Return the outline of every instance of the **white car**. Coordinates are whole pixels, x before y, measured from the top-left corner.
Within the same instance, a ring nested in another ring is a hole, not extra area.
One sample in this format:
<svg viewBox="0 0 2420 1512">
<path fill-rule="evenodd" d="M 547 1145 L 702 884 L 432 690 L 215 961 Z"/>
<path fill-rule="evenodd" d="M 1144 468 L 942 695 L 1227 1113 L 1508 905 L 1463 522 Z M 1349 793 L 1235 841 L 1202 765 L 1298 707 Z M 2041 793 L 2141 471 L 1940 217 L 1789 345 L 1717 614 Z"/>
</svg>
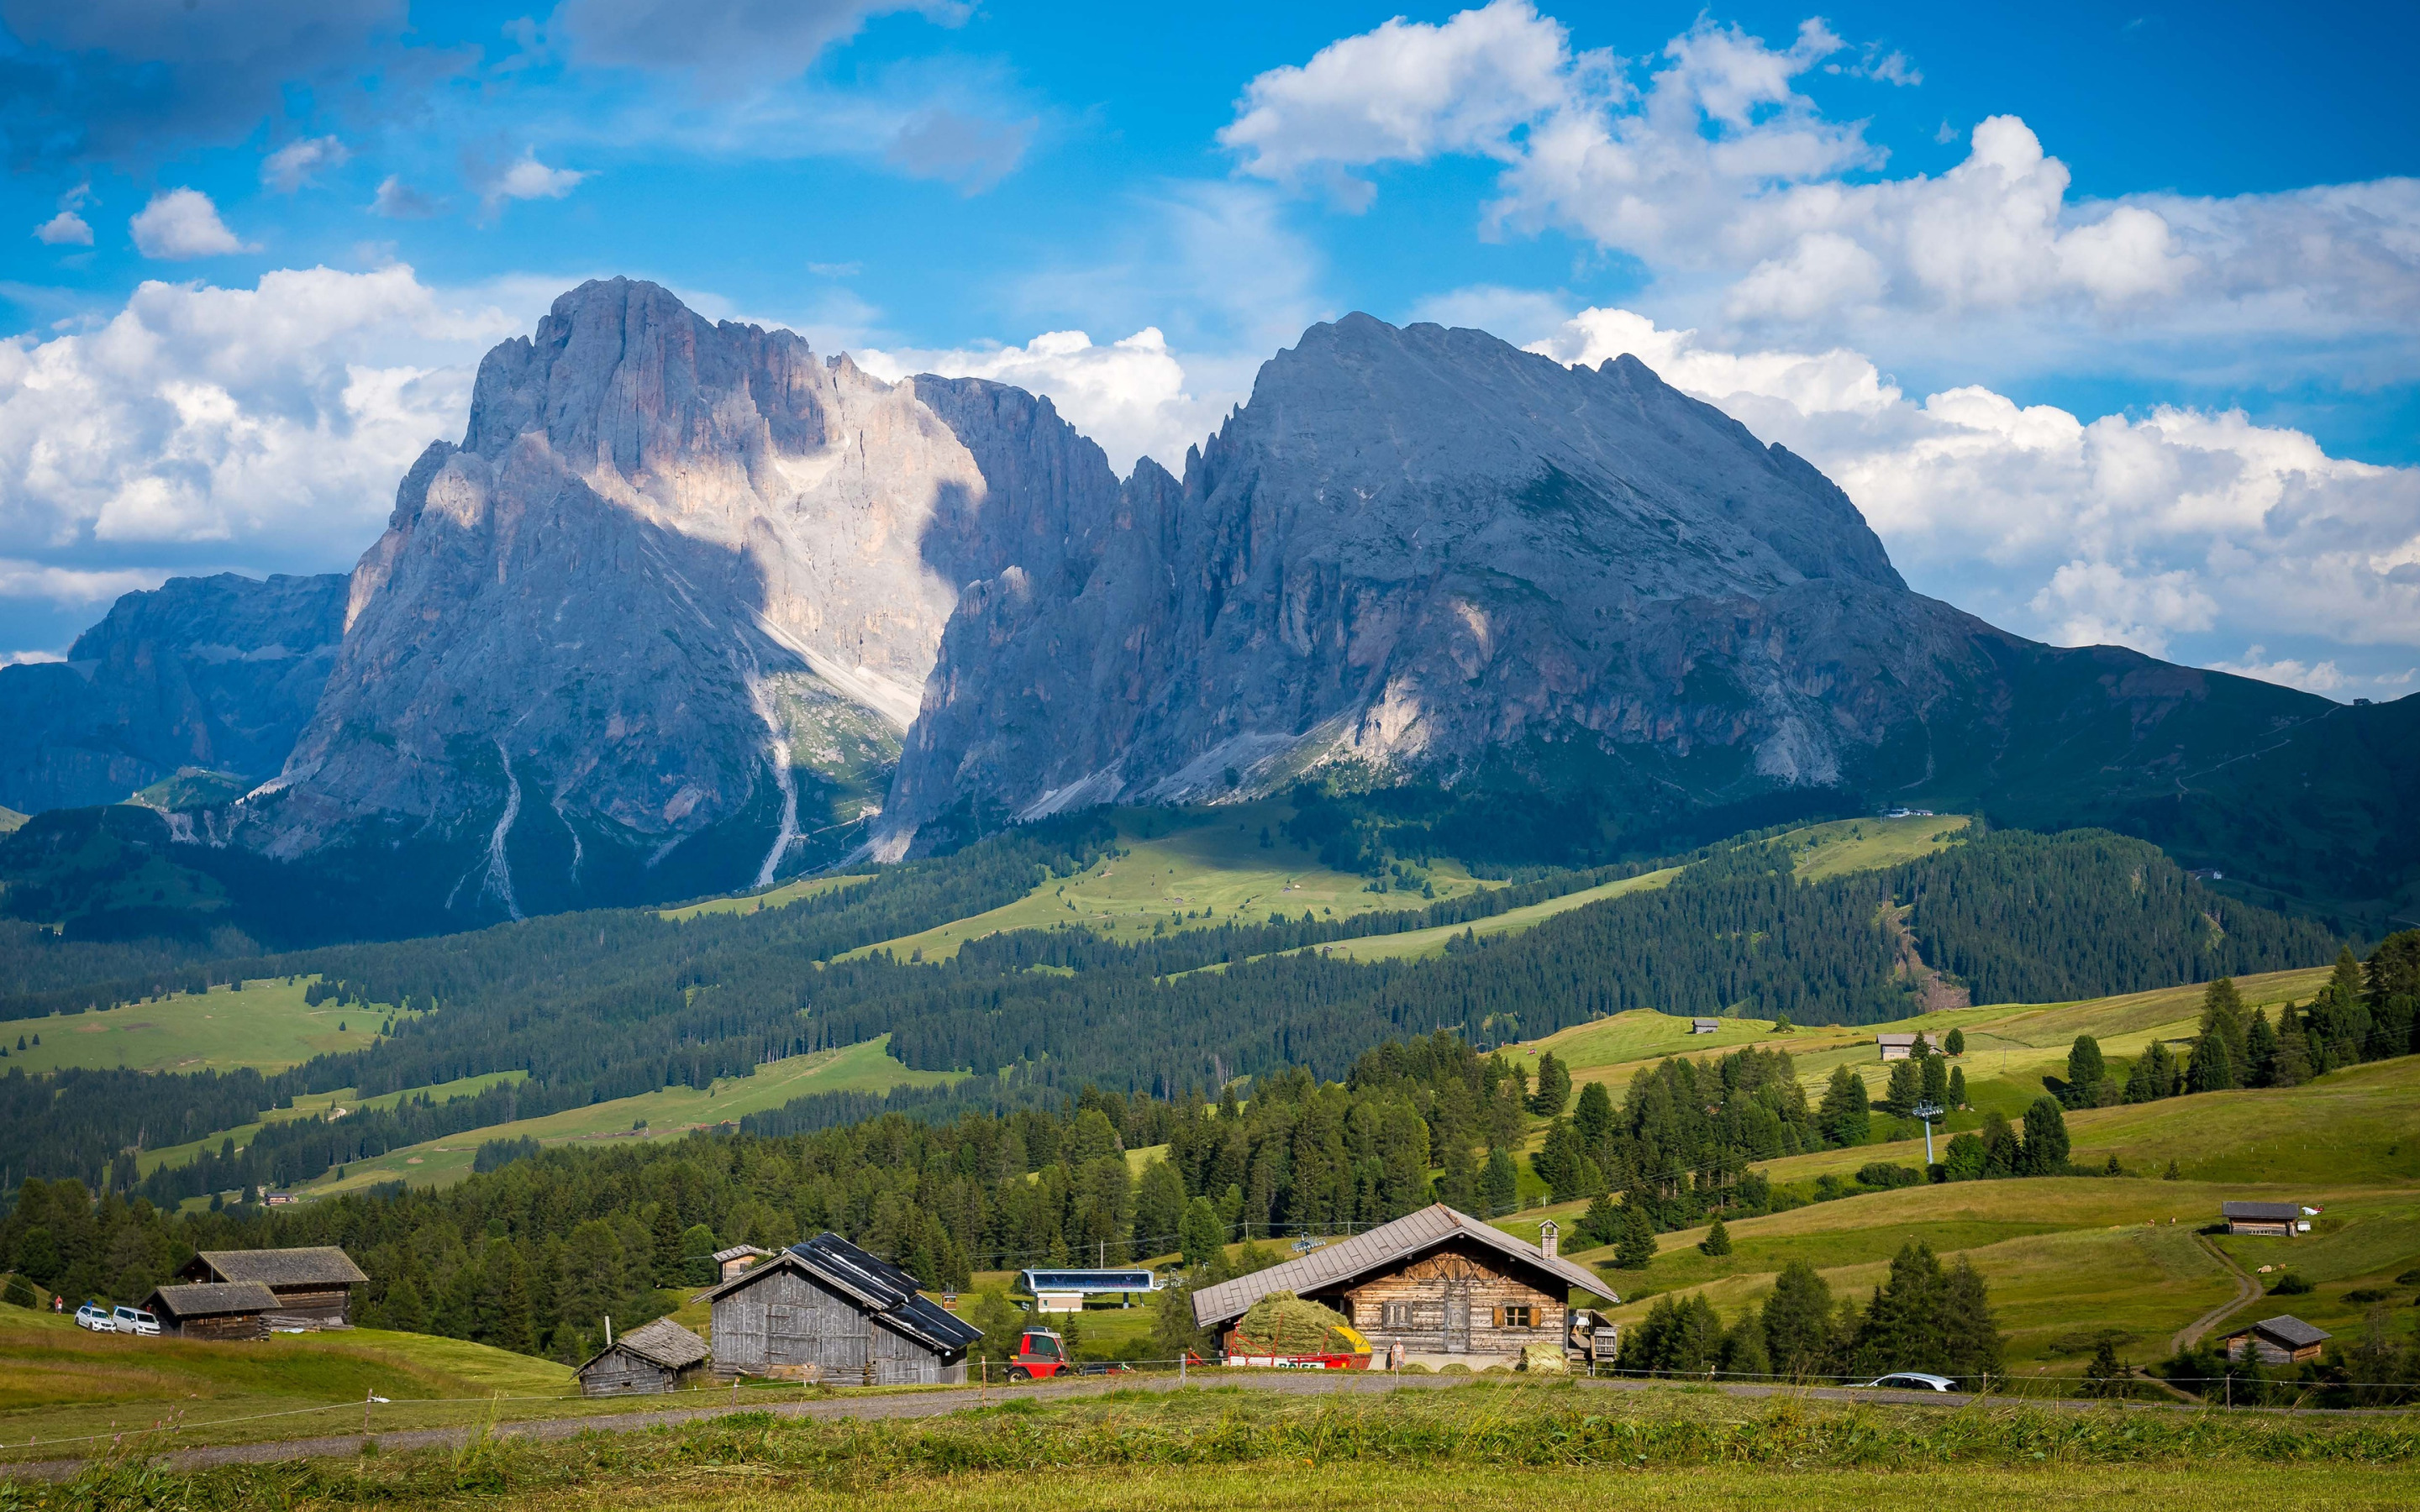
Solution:
<svg viewBox="0 0 2420 1512">
<path fill-rule="evenodd" d="M 79 1327 L 97 1332 L 115 1332 L 116 1325 L 109 1310 L 97 1303 L 88 1301 L 78 1308 L 74 1316 L 75 1322 Z"/>
<path fill-rule="evenodd" d="M 142 1335 L 160 1335 L 162 1329 L 158 1319 L 147 1311 L 125 1305 L 117 1305 L 112 1311 L 112 1322 L 116 1332 Z"/>
<path fill-rule="evenodd" d="M 1883 1376 L 1862 1384 L 1862 1389 L 1885 1389 L 1947 1393 L 1956 1390 L 1956 1381 L 1948 1378 L 1922 1372 L 1899 1372 Z"/>
</svg>

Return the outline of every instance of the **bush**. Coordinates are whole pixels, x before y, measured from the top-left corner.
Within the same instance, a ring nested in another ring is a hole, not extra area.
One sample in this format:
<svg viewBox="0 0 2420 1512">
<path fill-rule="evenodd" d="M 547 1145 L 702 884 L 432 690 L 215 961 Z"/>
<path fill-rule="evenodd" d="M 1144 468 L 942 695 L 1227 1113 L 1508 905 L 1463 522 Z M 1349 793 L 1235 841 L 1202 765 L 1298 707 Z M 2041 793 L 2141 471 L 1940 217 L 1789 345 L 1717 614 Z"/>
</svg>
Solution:
<svg viewBox="0 0 2420 1512">
<path fill-rule="evenodd" d="M 2314 1289 L 2312 1282 L 2288 1272 L 2280 1274 L 2270 1291 L 2270 1295 L 2290 1296 L 2310 1294 Z"/>
<path fill-rule="evenodd" d="M 4 1290 L 0 1290 L 0 1301 L 22 1308 L 38 1309 L 41 1306 L 41 1300 L 26 1278 L 23 1275 L 11 1274 Z"/>
<path fill-rule="evenodd" d="M 1870 1189 L 1883 1190 L 1923 1184 L 1927 1179 L 1924 1171 L 1915 1167 L 1877 1162 L 1861 1166 L 1855 1174 L 1856 1181 Z"/>
</svg>

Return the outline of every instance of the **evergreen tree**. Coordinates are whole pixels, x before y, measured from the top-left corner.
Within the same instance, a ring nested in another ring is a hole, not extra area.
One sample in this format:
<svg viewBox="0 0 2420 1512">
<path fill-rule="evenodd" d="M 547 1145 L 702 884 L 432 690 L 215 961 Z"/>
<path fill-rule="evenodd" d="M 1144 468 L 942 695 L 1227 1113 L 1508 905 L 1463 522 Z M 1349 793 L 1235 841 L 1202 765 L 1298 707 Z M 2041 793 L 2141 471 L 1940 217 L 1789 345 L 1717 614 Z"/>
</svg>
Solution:
<svg viewBox="0 0 2420 1512">
<path fill-rule="evenodd" d="M 2189 1061 L 2186 1080 L 2188 1090 L 2196 1093 L 2234 1089 L 2239 1084 L 2226 1039 L 2221 1033 L 2206 1032 L 2195 1042 Z"/>
<path fill-rule="evenodd" d="M 1573 1201 L 1585 1195 L 1582 1189 L 1582 1166 L 1587 1158 L 1574 1125 L 1559 1116 L 1551 1121 L 1540 1150 L 1530 1158 L 1533 1171 L 1548 1187 L 1553 1202 Z"/>
<path fill-rule="evenodd" d="M 2243 1002 L 2231 978 L 2221 977 L 2210 982 L 2205 992 L 2200 1029 L 2201 1039 L 2207 1040 L 2214 1036 L 2225 1044 L 2229 1065 L 2239 1070 L 2248 1063 L 2248 1028 Z"/>
<path fill-rule="evenodd" d="M 2087 1398 L 2115 1398 L 2128 1396 L 2130 1374 L 2118 1357 L 2113 1337 L 2103 1335 L 2084 1374 L 2081 1394 Z"/>
<path fill-rule="evenodd" d="M 673 1287 L 682 1285 L 687 1278 L 684 1273 L 680 1226 L 675 1204 L 668 1199 L 657 1202 L 652 1227 L 654 1276 L 657 1286 Z"/>
<path fill-rule="evenodd" d="M 1767 1353 L 1773 1371 L 1796 1381 L 1830 1375 L 1835 1367 L 1833 1297 L 1827 1283 L 1807 1261 L 1794 1258 L 1784 1265 L 1761 1315 Z"/>
<path fill-rule="evenodd" d="M 1479 1181 L 1479 1169 L 1470 1146 L 1459 1137 L 1449 1141 L 1435 1184 L 1436 1200 L 1458 1211 L 1476 1211 L 1482 1200 Z"/>
<path fill-rule="evenodd" d="M 1601 1192 L 1594 1196 L 1575 1231 L 1573 1249 L 1582 1249 L 1615 1243 L 1622 1236 L 1625 1221 L 1621 1209 L 1617 1208 L 1606 1193 Z"/>
<path fill-rule="evenodd" d="M 1626 1197 L 1621 1207 L 1622 1231 L 1616 1243 L 1613 1263 L 1620 1270 L 1645 1270 L 1651 1264 L 1658 1249 L 1653 1226 L 1646 1211 Z"/>
<path fill-rule="evenodd" d="M 1837 1067 L 1829 1079 L 1817 1117 L 1817 1126 L 1833 1145 L 1847 1147 L 1865 1144 L 1870 1133 L 1869 1104 L 1864 1083 L 1847 1065 Z"/>
<path fill-rule="evenodd" d="M 2307 1029 L 2329 1067 L 2350 1065 L 2361 1060 L 2372 1022 L 2367 991 L 2361 968 L 2349 947 L 2340 948 L 2331 977 L 2311 1006 Z"/>
<path fill-rule="evenodd" d="M 1738 1379 L 1760 1380 L 1771 1378 L 1773 1371 L 1766 1345 L 1766 1333 L 1760 1310 L 1751 1305 L 1724 1335 L 1720 1369 L 1727 1376 Z"/>
<path fill-rule="evenodd" d="M 1615 1115 L 1611 1098 L 1602 1082 L 1590 1082 L 1581 1088 L 1573 1115 L 1573 1123 L 1586 1147 L 1593 1150 L 1614 1127 Z"/>
<path fill-rule="evenodd" d="M 2130 1071 L 2124 1092 L 2124 1102 L 2131 1104 L 2161 1100 L 2170 1095 L 2174 1076 L 2173 1060 L 2163 1041 L 2153 1040 Z"/>
<path fill-rule="evenodd" d="M 2376 947 L 2365 966 L 2366 991 L 2371 1017 L 2371 1041 L 2364 1053 L 2372 1059 L 2420 1052 L 2420 930 L 2404 930 L 2389 935 Z"/>
<path fill-rule="evenodd" d="M 1220 1257 L 1226 1238 L 1225 1227 L 1215 1206 L 1206 1196 L 1198 1196 L 1187 1201 L 1180 1225 L 1180 1244 L 1184 1263 L 1190 1268 L 1214 1265 Z"/>
<path fill-rule="evenodd" d="M 1946 1109 L 1954 1105 L 1949 1099 L 1949 1070 L 1946 1057 L 1935 1054 L 1923 1056 L 1919 1089 L 1921 1099 Z"/>
<path fill-rule="evenodd" d="M 1710 1257 L 1721 1257 L 1730 1255 L 1733 1247 L 1726 1226 L 1718 1215 L 1714 1221 L 1704 1239 L 1698 1246 L 1702 1253 Z"/>
<path fill-rule="evenodd" d="M 1995 1110 L 1986 1112 L 1980 1134 L 1983 1161 L 1981 1175 L 1988 1180 L 2022 1175 L 2024 1169 L 2022 1145 L 2004 1115 Z"/>
<path fill-rule="evenodd" d="M 2034 1101 L 2025 1113 L 2023 1156 L 2024 1168 L 2029 1175 L 2060 1175 L 2068 1169 L 2071 1149 L 2070 1138 L 2059 1102 L 2046 1095 Z"/>
<path fill-rule="evenodd" d="M 1569 1100 L 1571 1092 L 1571 1079 L 1567 1069 L 1551 1050 L 1541 1055 L 1537 1072 L 1537 1085 L 1528 1101 L 1528 1108 L 1533 1115 L 1551 1119 L 1560 1115 Z"/>
<path fill-rule="evenodd" d="M 2005 1341 L 1989 1304 L 1986 1284 L 1965 1255 L 1961 1255 L 1945 1275 L 1942 1290 L 1941 1328 L 1947 1374 L 1962 1380 L 1970 1389 L 1979 1389 L 2003 1371 Z"/>
<path fill-rule="evenodd" d="M 1133 1252 L 1139 1258 L 1157 1256 L 1182 1247 L 1181 1225 L 1188 1203 L 1181 1173 L 1167 1160 L 1156 1160 L 1146 1166 L 1134 1193 Z"/>
<path fill-rule="evenodd" d="M 2281 1007 L 2274 1056 L 2269 1085 L 2281 1088 L 2302 1085 L 2312 1077 L 2313 1072 L 2309 1041 L 2300 1014 L 2290 1003 Z"/>
<path fill-rule="evenodd" d="M 1153 1355 L 1163 1360 L 1175 1360 L 1187 1353 L 1208 1360 L 1216 1352 L 1216 1342 L 1209 1332 L 1195 1324 L 1190 1300 L 1195 1286 L 1189 1278 L 1163 1288 L 1157 1298 L 1152 1343 Z"/>
<path fill-rule="evenodd" d="M 1940 1325 L 1945 1275 L 1930 1244 L 1916 1241 L 1904 1245 L 1893 1259 L 1885 1281 L 1876 1286 L 1853 1338 L 1854 1367 L 1860 1373 L 1911 1370 L 1941 1372 L 1947 1358 L 1947 1342 Z"/>
<path fill-rule="evenodd" d="M 1920 1098 L 1922 1088 L 1922 1062 L 1918 1057 L 1913 1056 L 1890 1064 L 1885 1097 L 1879 1104 L 1896 1116 L 1905 1116 Z"/>
<path fill-rule="evenodd" d="M 1483 1216 L 1495 1216 L 1514 1211 L 1517 1207 L 1517 1172 L 1511 1157 L 1503 1148 L 1492 1149 L 1480 1180 L 1480 1193 L 1484 1208 Z"/>
<path fill-rule="evenodd" d="M 1947 1078 L 1948 1107 L 1954 1109 L 1966 1107 L 1969 1103 L 1966 1085 L 1962 1067 L 1951 1067 Z"/>
<path fill-rule="evenodd" d="M 1947 1033 L 1944 1041 L 1944 1049 L 1947 1055 L 1952 1057 L 1962 1057 L 1965 1053 L 1966 1041 L 1962 1028 L 1953 1027 Z"/>
<path fill-rule="evenodd" d="M 2256 1009 L 2247 1032 L 2248 1066 L 2243 1085 L 2256 1088 L 2276 1087 L 2277 1039 L 2264 1011 Z"/>
<path fill-rule="evenodd" d="M 2060 1097 L 2067 1107 L 2077 1108 L 2095 1106 L 2098 1101 L 2100 1085 L 2106 1072 L 2103 1057 L 2096 1040 L 2088 1035 L 2079 1035 L 2073 1042 L 2068 1058 L 2067 1088 Z"/>
</svg>

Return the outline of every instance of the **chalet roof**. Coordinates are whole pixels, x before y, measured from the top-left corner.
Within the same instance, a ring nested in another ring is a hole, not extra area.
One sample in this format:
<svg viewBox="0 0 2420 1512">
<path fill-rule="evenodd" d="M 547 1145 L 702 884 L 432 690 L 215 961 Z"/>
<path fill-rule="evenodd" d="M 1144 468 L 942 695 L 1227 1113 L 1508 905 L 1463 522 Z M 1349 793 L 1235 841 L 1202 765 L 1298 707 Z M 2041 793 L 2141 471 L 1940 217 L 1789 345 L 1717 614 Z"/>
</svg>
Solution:
<svg viewBox="0 0 2420 1512">
<path fill-rule="evenodd" d="M 923 1296 L 915 1276 L 827 1231 L 782 1252 L 700 1294 L 704 1300 L 716 1301 L 787 1270 L 812 1276 L 853 1300 L 878 1322 L 939 1354 L 960 1354 L 983 1336 L 982 1332 Z"/>
<path fill-rule="evenodd" d="M 271 1288 L 292 1286 L 349 1286 L 365 1284 L 369 1280 L 340 1246 L 316 1246 L 279 1249 L 201 1251 L 195 1261 L 222 1281 L 256 1281 Z"/>
<path fill-rule="evenodd" d="M 2228 1219 L 2262 1222 L 2293 1222 L 2303 1217 L 2299 1204 L 2259 1201 L 2226 1201 L 2222 1203 L 2222 1216 Z"/>
<path fill-rule="evenodd" d="M 1929 1045 L 1932 1042 L 1932 1036 L 1928 1033 L 1915 1032 L 1895 1032 L 1891 1033 L 1878 1033 L 1875 1037 L 1878 1045 L 1906 1047 L 1913 1048 L 1919 1041 Z"/>
<path fill-rule="evenodd" d="M 2261 1335 L 2279 1344 L 2294 1349 L 2315 1346 L 2333 1337 L 2331 1334 L 2289 1315 L 2282 1315 L 2257 1322 L 2228 1336 L 2239 1337 L 2248 1334 Z"/>
<path fill-rule="evenodd" d="M 715 1252 L 711 1257 L 712 1261 L 719 1266 L 736 1258 L 748 1257 L 766 1257 L 774 1252 L 751 1244 L 740 1244 Z"/>
<path fill-rule="evenodd" d="M 660 1319 L 618 1335 L 613 1348 L 627 1350 L 668 1369 L 679 1370 L 706 1360 L 709 1350 L 704 1339 L 669 1319 Z M 591 1360 L 601 1359 L 608 1350 Z"/>
<path fill-rule="evenodd" d="M 1588 1269 L 1559 1257 L 1549 1257 L 1533 1245 L 1440 1203 L 1269 1269 L 1199 1289 L 1190 1298 L 1196 1323 L 1204 1327 L 1239 1317 L 1264 1296 L 1280 1290 L 1304 1294 L 1388 1269 L 1455 1239 L 1472 1240 L 1511 1258 L 1546 1272 L 1571 1287 L 1616 1303 L 1619 1296 Z"/>
<path fill-rule="evenodd" d="M 256 1281 L 168 1285 L 155 1288 L 144 1304 L 146 1309 L 182 1319 L 263 1313 L 276 1308 L 277 1299 L 268 1287 Z"/>
</svg>

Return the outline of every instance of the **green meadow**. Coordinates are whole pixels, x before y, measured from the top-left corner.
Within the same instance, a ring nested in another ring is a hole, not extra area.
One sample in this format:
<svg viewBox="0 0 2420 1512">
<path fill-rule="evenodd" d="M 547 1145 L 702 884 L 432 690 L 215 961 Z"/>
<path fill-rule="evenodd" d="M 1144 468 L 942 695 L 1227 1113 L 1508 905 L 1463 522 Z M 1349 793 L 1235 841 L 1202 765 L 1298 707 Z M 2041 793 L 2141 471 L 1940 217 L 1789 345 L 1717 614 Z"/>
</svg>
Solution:
<svg viewBox="0 0 2420 1512">
<path fill-rule="evenodd" d="M 74 1067 L 186 1072 L 250 1067 L 266 1072 L 281 1070 L 320 1055 L 367 1048 L 386 1021 L 400 1016 L 392 1008 L 306 1004 L 304 993 L 316 979 L 248 980 L 240 991 L 223 986 L 205 994 L 178 994 L 103 1011 L 28 1021 L 8 1026 L 0 1037 L 9 1052 L 8 1063 L 33 1073 Z"/>
</svg>

